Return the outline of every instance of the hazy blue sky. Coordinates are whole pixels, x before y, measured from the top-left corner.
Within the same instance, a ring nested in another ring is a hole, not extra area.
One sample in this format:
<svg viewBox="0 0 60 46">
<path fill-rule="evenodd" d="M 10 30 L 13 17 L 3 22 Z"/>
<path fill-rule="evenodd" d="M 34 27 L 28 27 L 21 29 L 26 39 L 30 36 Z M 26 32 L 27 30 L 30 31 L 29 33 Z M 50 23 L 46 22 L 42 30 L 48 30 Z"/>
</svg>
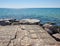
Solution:
<svg viewBox="0 0 60 46">
<path fill-rule="evenodd" d="M 60 8 L 60 0 L 0 0 L 0 8 L 49 8 L 47 7 L 52 8 Z"/>
</svg>

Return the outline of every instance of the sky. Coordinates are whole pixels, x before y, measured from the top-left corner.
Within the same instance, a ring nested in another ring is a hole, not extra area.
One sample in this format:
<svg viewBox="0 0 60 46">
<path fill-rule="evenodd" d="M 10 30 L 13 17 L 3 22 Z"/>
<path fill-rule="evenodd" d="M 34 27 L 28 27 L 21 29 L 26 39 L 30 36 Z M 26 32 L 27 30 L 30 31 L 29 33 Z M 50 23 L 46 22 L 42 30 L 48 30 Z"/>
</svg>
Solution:
<svg viewBox="0 0 60 46">
<path fill-rule="evenodd" d="M 0 0 L 0 8 L 60 8 L 60 0 Z"/>
</svg>

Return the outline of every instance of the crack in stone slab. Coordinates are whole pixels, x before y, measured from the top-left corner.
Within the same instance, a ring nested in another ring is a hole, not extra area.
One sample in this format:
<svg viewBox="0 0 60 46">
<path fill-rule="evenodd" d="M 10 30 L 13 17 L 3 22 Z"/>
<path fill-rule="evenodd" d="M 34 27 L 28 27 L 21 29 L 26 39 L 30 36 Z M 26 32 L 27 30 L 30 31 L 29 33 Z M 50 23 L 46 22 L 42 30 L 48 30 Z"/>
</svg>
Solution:
<svg viewBox="0 0 60 46">
<path fill-rule="evenodd" d="M 10 40 L 7 46 L 9 46 L 12 40 L 16 39 L 17 33 L 16 31 L 15 36 L 15 37 L 11 39 Z"/>
<path fill-rule="evenodd" d="M 41 27 L 33 26 L 31 25 L 31 26 L 25 25 L 25 26 L 23 25 L 23 27 L 17 26 L 15 27 L 14 28 L 12 27 L 12 28 L 9 27 L 9 30 L 8 30 L 8 28 L 6 29 L 7 32 L 6 32 L 6 35 L 8 35 L 7 37 L 9 36 L 11 36 L 11 37 L 9 37 L 9 41 L 7 42 L 8 45 L 7 46 L 43 46 L 46 45 L 46 46 L 48 45 L 51 46 L 51 45 L 54 45 L 56 43 L 55 40 L 53 40 L 53 38 L 46 32 Z M 4 31 L 5 29 L 4 30 L 3 29 L 0 31 L 0 34 L 4 34 L 5 37 L 5 32 L 1 33 L 2 32 L 2 30 Z M 13 28 L 13 30 L 10 30 L 11 29 Z M 23 30 L 22 28 L 24 28 Z M 10 32 L 12 32 L 11 34 Z M 14 30 L 16 30 L 14 31 Z M 9 31 L 11 31 L 9 32 Z M 21 25 L 22 26 L 22 25 Z M 37 29 L 38 28 L 38 29 Z M 13 31 L 13 32 L 12 31 Z M 8 38 L 7 39 L 8 39 Z"/>
</svg>

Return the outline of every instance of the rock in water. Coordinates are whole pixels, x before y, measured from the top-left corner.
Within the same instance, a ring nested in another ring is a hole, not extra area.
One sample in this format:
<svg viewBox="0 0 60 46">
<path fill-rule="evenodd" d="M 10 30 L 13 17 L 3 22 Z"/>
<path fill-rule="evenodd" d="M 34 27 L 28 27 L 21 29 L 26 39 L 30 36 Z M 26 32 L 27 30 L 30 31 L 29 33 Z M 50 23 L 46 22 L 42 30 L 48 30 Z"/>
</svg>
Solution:
<svg viewBox="0 0 60 46">
<path fill-rule="evenodd" d="M 53 37 L 58 41 L 60 41 L 60 34 L 58 32 L 57 34 L 53 34 Z"/>
<path fill-rule="evenodd" d="M 43 25 L 44 29 L 50 34 L 53 34 L 54 32 L 54 26 L 51 24 L 46 23 L 46 24 Z"/>
<path fill-rule="evenodd" d="M 38 24 L 40 21 L 41 20 L 35 19 L 23 19 L 19 22 L 22 24 Z"/>
<path fill-rule="evenodd" d="M 43 27 L 46 28 L 52 28 L 54 26 L 50 24 L 44 24 Z"/>
</svg>

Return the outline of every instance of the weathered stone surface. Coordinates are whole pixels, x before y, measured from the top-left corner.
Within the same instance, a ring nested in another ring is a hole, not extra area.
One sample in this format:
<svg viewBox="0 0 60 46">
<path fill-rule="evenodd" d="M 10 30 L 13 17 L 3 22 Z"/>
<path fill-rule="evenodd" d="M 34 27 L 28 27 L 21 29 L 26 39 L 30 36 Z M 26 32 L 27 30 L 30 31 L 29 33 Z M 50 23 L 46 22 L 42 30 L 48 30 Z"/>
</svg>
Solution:
<svg viewBox="0 0 60 46">
<path fill-rule="evenodd" d="M 59 46 L 59 43 L 54 39 L 44 30 L 39 26 L 37 25 L 14 25 L 16 26 L 12 25 L 10 26 L 0 26 L 0 46 L 57 46 L 55 45 Z"/>
<path fill-rule="evenodd" d="M 51 24 L 47 23 L 43 25 L 44 29 L 50 34 L 53 35 L 51 34 L 58 33 L 57 28 L 57 27 Z"/>
<path fill-rule="evenodd" d="M 58 26 L 51 24 L 47 23 L 43 25 L 44 29 L 49 32 L 55 34 L 53 33 L 58 33 L 59 31 L 59 30 Z"/>
<path fill-rule="evenodd" d="M 48 28 L 49 29 L 53 27 L 53 25 L 49 24 L 44 24 L 43 26 L 44 28 Z"/>
<path fill-rule="evenodd" d="M 31 43 L 31 39 L 28 37 L 23 37 L 25 38 L 21 39 L 21 45 L 26 46 L 30 45 Z"/>
<path fill-rule="evenodd" d="M 16 29 L 17 31 L 17 26 L 0 26 L 0 41 L 1 43 L 0 44 L 3 46 L 8 46 L 9 45 L 11 40 L 15 39 Z"/>
<path fill-rule="evenodd" d="M 20 38 L 22 39 L 24 36 L 29 35 L 29 32 L 25 30 L 19 30 L 21 31 L 17 31 L 17 36 L 15 37 Z"/>
<path fill-rule="evenodd" d="M 60 41 L 60 34 L 56 33 L 58 34 L 53 34 L 53 37 L 58 41 Z"/>
<path fill-rule="evenodd" d="M 33 39 L 37 39 L 38 37 L 36 33 L 32 33 L 31 35 L 30 33 L 30 37 Z"/>
<path fill-rule="evenodd" d="M 20 20 L 20 23 L 25 24 L 37 24 L 41 21 L 40 20 L 34 19 L 24 19 Z"/>
</svg>

